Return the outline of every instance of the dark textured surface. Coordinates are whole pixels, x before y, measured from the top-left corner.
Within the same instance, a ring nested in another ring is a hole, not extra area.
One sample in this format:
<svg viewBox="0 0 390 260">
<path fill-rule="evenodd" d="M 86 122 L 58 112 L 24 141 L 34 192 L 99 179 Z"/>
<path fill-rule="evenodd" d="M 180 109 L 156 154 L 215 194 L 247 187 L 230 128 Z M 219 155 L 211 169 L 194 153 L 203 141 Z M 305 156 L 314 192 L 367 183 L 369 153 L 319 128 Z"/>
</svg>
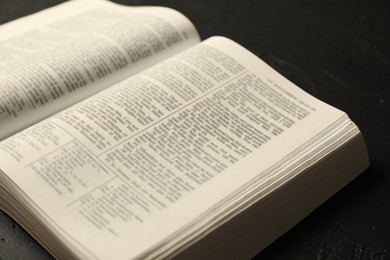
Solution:
<svg viewBox="0 0 390 260">
<path fill-rule="evenodd" d="M 190 0 L 133 1 L 119 0 L 114 2 L 132 5 L 162 5 L 172 7 L 182 12 L 193 21 L 203 39 L 215 35 L 223 35 L 229 37 L 245 46 L 303 89 L 326 102 L 347 112 L 360 128 L 365 137 L 370 155 L 371 166 L 368 170 L 255 258 L 264 259 L 390 259 L 390 82 L 390 1 L 304 0 L 260 0 L 222 1 Z M 28 234 L 4 214 L 0 212 L 0 259 L 49 259 L 50 257 Z M 0 24 L 61 2 L 57 0 L 33 1 L 19 0 L 0 0 Z"/>
</svg>

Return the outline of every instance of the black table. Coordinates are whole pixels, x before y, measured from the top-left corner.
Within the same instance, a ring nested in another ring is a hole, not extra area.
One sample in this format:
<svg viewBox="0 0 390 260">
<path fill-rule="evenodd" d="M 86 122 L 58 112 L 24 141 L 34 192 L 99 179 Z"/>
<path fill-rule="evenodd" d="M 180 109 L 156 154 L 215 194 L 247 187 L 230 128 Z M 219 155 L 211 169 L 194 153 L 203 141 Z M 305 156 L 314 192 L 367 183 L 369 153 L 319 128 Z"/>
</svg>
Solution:
<svg viewBox="0 0 390 260">
<path fill-rule="evenodd" d="M 242 44 L 307 92 L 348 113 L 364 134 L 370 155 L 371 165 L 369 169 L 256 257 L 260 259 L 390 259 L 390 93 L 390 2 L 386 0 L 364 1 L 330 0 L 251 0 L 232 1 L 180 0 L 118 0 L 114 2 L 132 5 L 162 5 L 172 7 L 182 12 L 193 21 L 203 39 L 216 35 L 224 35 Z M 0 259 L 51 259 L 50 255 L 18 225 L 3 213 L 0 213 Z M 0 0 L 0 24 L 54 5 L 64 1 L 58 0 L 11 0 Z"/>
</svg>

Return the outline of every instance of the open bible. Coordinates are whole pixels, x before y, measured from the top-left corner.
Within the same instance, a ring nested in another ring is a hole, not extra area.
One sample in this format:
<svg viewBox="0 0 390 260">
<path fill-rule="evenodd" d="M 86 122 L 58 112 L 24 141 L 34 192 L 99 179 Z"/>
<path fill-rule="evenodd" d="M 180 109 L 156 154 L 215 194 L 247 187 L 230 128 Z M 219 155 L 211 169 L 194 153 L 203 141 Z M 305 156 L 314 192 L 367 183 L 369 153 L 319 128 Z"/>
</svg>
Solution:
<svg viewBox="0 0 390 260">
<path fill-rule="evenodd" d="M 255 255 L 296 224 L 368 167 L 368 157 L 363 138 L 358 128 L 345 113 L 307 94 L 240 45 L 224 37 L 214 37 L 201 41 L 195 28 L 186 17 L 174 10 L 162 7 L 128 7 L 101 0 L 79 0 L 68 2 L 0 26 L 0 208 L 18 222 L 56 258 L 100 259 L 177 258 L 246 258 Z"/>
</svg>

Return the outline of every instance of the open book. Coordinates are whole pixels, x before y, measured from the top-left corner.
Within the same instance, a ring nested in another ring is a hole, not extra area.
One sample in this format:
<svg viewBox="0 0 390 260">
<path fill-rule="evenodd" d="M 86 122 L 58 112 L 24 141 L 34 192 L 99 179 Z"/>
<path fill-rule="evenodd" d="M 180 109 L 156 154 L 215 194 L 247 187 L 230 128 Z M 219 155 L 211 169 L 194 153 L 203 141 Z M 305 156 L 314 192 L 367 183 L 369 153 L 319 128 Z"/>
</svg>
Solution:
<svg viewBox="0 0 390 260">
<path fill-rule="evenodd" d="M 262 250 L 368 167 L 368 156 L 361 133 L 347 115 L 307 94 L 237 43 L 223 37 L 214 37 L 201 42 L 195 28 L 183 15 L 171 9 L 160 7 L 127 7 L 100 0 L 80 0 L 69 2 L 0 26 L 0 207 L 17 221 L 54 256 L 59 258 L 104 259 L 161 258 L 178 257 L 200 259 L 204 257 L 235 258 L 250 257 Z"/>
</svg>

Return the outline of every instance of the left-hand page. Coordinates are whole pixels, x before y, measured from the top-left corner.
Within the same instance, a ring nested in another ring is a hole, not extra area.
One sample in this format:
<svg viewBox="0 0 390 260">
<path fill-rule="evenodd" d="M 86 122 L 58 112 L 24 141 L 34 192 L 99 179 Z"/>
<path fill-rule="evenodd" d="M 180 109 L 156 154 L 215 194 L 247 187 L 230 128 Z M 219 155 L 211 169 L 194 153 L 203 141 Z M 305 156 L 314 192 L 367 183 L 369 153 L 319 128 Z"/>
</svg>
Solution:
<svg viewBox="0 0 390 260">
<path fill-rule="evenodd" d="M 191 46 L 200 41 L 197 31 L 188 19 L 175 10 L 163 7 L 134 7 L 122 6 L 103 0 L 76 0 L 62 4 L 0 26 L 0 140 L 5 138 L 71 105 L 145 69 Z"/>
</svg>

